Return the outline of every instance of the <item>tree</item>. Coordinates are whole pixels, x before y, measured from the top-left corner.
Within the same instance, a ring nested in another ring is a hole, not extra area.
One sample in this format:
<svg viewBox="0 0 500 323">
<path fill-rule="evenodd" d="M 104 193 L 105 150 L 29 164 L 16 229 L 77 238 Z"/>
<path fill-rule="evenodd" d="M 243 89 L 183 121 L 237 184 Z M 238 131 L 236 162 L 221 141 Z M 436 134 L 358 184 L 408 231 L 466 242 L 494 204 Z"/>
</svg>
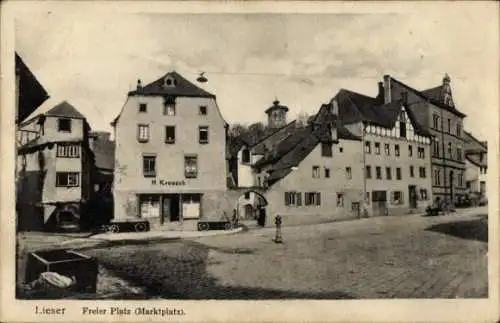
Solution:
<svg viewBox="0 0 500 323">
<path fill-rule="evenodd" d="M 240 123 L 236 123 L 232 125 L 231 125 L 229 129 L 229 136 L 234 138 L 238 137 L 247 131 L 248 127 L 245 125 Z"/>
<path fill-rule="evenodd" d="M 310 116 L 308 113 L 304 112 L 300 112 L 297 117 L 296 122 L 296 127 L 301 128 L 302 128 L 306 127 L 308 123 L 308 118 L 309 120 Z"/>
</svg>

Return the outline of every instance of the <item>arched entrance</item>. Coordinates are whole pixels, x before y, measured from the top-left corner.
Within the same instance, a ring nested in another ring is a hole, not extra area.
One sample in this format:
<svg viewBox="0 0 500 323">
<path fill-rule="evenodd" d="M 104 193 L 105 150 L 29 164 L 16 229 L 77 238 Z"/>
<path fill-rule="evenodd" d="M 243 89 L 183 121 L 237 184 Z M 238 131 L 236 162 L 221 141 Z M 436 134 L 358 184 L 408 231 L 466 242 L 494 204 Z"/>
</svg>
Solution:
<svg viewBox="0 0 500 323">
<path fill-rule="evenodd" d="M 246 221 L 253 223 L 257 222 L 258 225 L 265 226 L 267 216 L 266 211 L 268 203 L 266 199 L 262 193 L 256 190 L 249 189 L 243 191 L 236 201 L 236 205 L 235 209 L 239 220 Z"/>
</svg>

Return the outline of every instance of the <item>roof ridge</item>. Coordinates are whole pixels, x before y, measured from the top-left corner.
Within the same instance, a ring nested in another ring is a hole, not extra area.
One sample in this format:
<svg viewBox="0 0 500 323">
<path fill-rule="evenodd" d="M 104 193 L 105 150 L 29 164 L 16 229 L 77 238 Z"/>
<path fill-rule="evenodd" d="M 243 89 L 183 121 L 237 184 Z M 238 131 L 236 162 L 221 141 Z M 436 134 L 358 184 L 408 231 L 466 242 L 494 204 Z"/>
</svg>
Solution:
<svg viewBox="0 0 500 323">
<path fill-rule="evenodd" d="M 472 133 L 464 130 L 464 132 L 468 135 L 475 141 L 481 145 L 481 146 L 487 150 L 487 146 L 485 145 L 479 140 L 474 136 L 473 137 Z"/>
<path fill-rule="evenodd" d="M 269 134 L 265 136 L 261 139 L 255 143 L 249 146 L 249 148 L 254 147 L 278 132 L 290 126 L 295 123 L 296 123 L 296 119 L 281 127 L 276 129 L 272 132 Z M 244 141 L 246 140 L 242 139 L 240 139 Z"/>
</svg>

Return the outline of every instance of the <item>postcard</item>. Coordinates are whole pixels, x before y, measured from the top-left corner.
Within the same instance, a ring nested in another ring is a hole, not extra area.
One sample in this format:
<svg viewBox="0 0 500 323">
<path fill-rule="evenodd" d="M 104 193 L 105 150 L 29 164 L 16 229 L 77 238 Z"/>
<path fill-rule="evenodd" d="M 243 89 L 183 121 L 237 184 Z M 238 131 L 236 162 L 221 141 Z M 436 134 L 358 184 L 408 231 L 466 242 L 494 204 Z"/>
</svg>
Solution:
<svg viewBox="0 0 500 323">
<path fill-rule="evenodd" d="M 317 2 L 18 1 L 2 3 L 1 119 L 2 322 L 138 322 L 142 321 L 265 322 L 392 322 L 494 322 L 498 320 L 498 216 L 499 4 L 492 2 Z"/>
</svg>

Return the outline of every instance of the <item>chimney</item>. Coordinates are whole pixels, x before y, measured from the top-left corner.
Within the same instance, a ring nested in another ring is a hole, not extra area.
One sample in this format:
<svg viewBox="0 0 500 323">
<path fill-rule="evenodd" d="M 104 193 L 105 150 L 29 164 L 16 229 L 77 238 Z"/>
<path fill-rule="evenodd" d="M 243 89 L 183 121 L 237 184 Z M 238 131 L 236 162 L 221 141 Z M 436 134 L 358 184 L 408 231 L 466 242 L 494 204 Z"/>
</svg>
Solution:
<svg viewBox="0 0 500 323">
<path fill-rule="evenodd" d="M 335 97 L 332 101 L 332 115 L 334 119 L 330 127 L 331 131 L 331 139 L 335 141 L 338 139 L 338 129 L 340 126 L 339 108 L 337 99 Z"/>
<path fill-rule="evenodd" d="M 384 97 L 384 104 L 390 103 L 391 101 L 391 79 L 390 75 L 384 75 L 383 79 Z"/>
<path fill-rule="evenodd" d="M 137 91 L 142 90 L 142 84 L 140 79 L 138 79 L 137 82 Z"/>
<path fill-rule="evenodd" d="M 381 100 L 383 100 L 384 96 L 384 83 L 382 82 L 378 82 L 378 93 L 377 98 Z"/>
</svg>

